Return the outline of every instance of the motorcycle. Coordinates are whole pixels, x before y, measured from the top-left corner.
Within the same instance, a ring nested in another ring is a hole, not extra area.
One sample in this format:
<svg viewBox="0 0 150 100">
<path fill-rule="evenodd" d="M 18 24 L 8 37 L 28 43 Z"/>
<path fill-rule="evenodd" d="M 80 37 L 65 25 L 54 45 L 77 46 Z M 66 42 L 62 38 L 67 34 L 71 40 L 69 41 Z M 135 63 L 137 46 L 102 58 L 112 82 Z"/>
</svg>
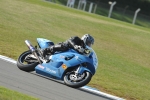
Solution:
<svg viewBox="0 0 150 100">
<path fill-rule="evenodd" d="M 98 65 L 98 60 L 96 54 L 93 49 L 87 46 L 85 50 L 84 49 L 84 54 L 81 54 L 76 51 L 77 50 L 71 49 L 70 49 L 64 52 L 55 52 L 52 56 L 51 54 L 47 54 L 46 57 L 43 57 L 41 50 L 43 49 L 51 46 L 55 44 L 51 41 L 47 39 L 41 38 L 37 38 L 37 41 L 38 47 L 36 46 L 34 47 L 29 40 L 25 40 L 25 42 L 29 49 L 21 54 L 18 58 L 17 63 L 17 67 L 21 70 L 28 72 L 34 71 L 38 74 L 48 77 L 63 81 L 68 86 L 75 88 L 78 88 L 87 85 L 90 81 L 92 77 L 95 73 Z"/>
</svg>

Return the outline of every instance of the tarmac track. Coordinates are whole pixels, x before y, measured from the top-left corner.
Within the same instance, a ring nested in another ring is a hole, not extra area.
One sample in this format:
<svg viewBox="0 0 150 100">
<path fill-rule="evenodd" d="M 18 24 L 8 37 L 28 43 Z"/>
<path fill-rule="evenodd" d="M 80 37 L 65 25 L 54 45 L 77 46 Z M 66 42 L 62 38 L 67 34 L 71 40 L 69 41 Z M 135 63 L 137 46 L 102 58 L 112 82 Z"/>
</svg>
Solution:
<svg viewBox="0 0 150 100">
<path fill-rule="evenodd" d="M 16 61 L 12 62 L 2 59 L 1 55 L 0 58 L 0 86 L 2 86 L 19 92 L 35 97 L 40 99 L 41 100 L 122 100 L 122 98 L 119 98 L 108 94 L 102 93 L 99 91 L 85 87 L 80 88 L 76 89 L 64 85 L 62 81 L 59 81 L 49 78 L 39 75 L 34 72 L 32 72 L 30 73 L 19 70 L 15 63 L 15 62 Z"/>
</svg>

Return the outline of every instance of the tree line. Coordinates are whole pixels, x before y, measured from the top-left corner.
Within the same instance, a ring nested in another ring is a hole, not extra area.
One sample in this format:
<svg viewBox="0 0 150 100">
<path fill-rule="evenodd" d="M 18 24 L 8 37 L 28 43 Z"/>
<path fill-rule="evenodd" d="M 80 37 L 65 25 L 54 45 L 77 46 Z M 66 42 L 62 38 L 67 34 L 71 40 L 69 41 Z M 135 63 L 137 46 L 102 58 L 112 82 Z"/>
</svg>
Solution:
<svg viewBox="0 0 150 100">
<path fill-rule="evenodd" d="M 146 15 L 150 15 L 150 0 L 87 0 L 89 1 L 97 3 L 97 4 L 101 2 L 106 3 L 110 2 L 109 1 L 113 2 L 116 1 L 117 3 L 116 7 L 117 6 L 121 6 L 119 7 L 125 8 L 126 6 L 130 7 L 128 9 L 136 11 L 135 10 L 139 8 L 141 9 L 141 12 L 139 13 L 142 13 Z"/>
</svg>

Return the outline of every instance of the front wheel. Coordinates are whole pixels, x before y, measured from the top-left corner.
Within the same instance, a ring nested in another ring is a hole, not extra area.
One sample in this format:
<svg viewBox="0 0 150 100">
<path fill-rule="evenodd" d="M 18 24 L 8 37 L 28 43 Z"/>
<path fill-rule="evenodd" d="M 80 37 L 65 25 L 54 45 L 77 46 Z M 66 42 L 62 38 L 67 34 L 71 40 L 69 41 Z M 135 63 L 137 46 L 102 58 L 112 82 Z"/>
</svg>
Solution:
<svg viewBox="0 0 150 100">
<path fill-rule="evenodd" d="M 34 71 L 36 66 L 39 64 L 36 58 L 29 49 L 28 51 L 23 52 L 19 57 L 17 61 L 17 64 L 18 68 L 24 71 L 30 72 L 28 71 Z"/>
<path fill-rule="evenodd" d="M 87 71 L 86 71 L 81 75 L 76 75 L 76 73 L 74 72 L 67 72 L 64 77 L 64 80 L 65 84 L 69 86 L 74 88 L 78 88 L 84 86 L 89 83 L 92 77 L 91 73 Z"/>
</svg>

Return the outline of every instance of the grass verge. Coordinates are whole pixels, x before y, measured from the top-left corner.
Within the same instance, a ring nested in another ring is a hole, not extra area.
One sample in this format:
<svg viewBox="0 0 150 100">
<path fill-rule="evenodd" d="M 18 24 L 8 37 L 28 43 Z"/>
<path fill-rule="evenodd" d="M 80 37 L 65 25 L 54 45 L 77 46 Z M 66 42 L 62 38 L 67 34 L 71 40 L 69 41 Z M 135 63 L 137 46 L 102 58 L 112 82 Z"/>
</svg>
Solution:
<svg viewBox="0 0 150 100">
<path fill-rule="evenodd" d="M 0 87 L 0 100 L 39 100 L 39 99 L 26 95 L 22 94 L 18 92 L 7 89 L 3 87 Z"/>
</svg>

